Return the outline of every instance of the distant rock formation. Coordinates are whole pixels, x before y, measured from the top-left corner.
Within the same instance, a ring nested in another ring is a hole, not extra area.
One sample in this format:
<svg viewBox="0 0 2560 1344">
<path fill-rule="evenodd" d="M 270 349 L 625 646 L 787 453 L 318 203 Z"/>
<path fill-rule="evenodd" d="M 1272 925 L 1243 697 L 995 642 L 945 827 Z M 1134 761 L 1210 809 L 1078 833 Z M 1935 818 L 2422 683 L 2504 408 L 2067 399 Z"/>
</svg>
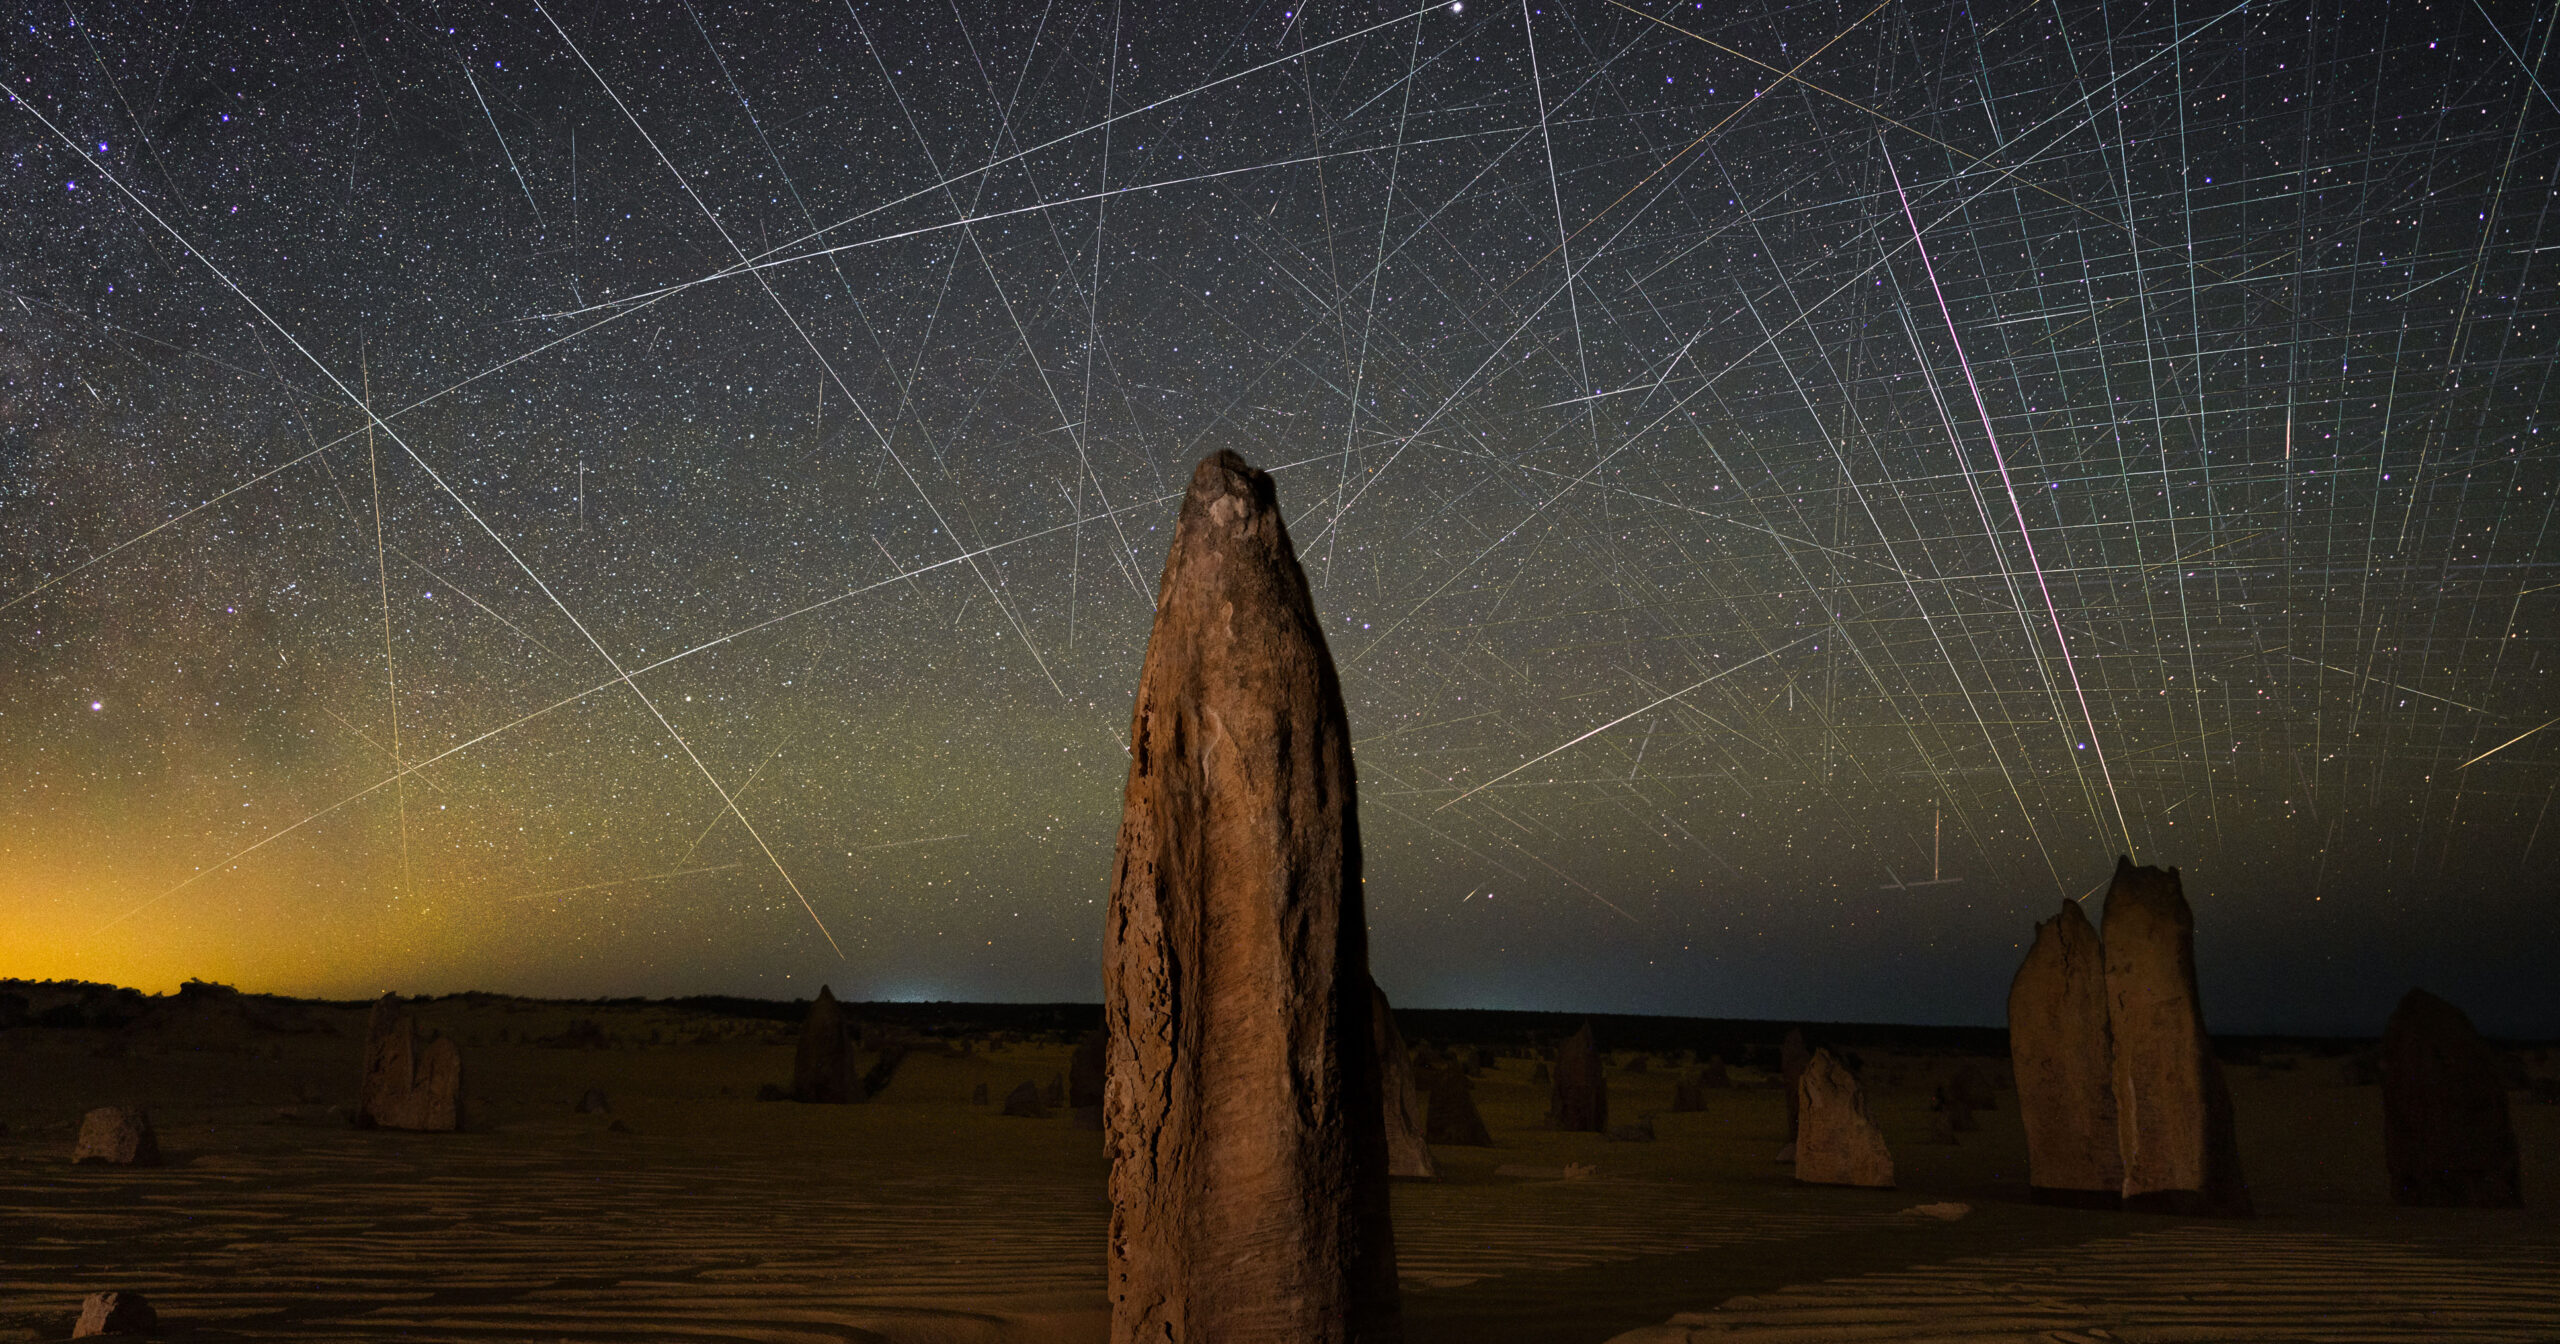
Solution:
<svg viewBox="0 0 2560 1344">
<path fill-rule="evenodd" d="M 2031 1191 L 2038 1202 L 2079 1207 L 2115 1208 L 2123 1197 L 2124 1169 L 2120 1152 L 2104 948 L 2078 901 L 2065 900 L 2058 915 L 2037 925 L 2035 939 L 2010 988 L 2007 1014 L 2012 1060 L 2027 1145 Z M 1949 1115 L 1947 1142 L 1953 1142 L 1954 1116 Z"/>
<path fill-rule="evenodd" d="M 1807 1060 L 1798 1081 L 1798 1123 L 1794 1159 L 1799 1183 L 1888 1188 L 1895 1186 L 1894 1162 L 1881 1133 L 1870 1119 L 1857 1078 L 1827 1050 L 1815 1050 Z"/>
<path fill-rule="evenodd" d="M 1802 1030 L 1790 1028 L 1781 1045 L 1781 1076 L 1786 1098 L 1786 1124 L 1791 1139 L 1798 1134 L 1800 1123 L 1800 1080 L 1810 1060 Z"/>
<path fill-rule="evenodd" d="M 1437 1165 L 1427 1142 L 1425 1105 L 1411 1062 L 1384 991 L 1372 985 L 1371 1009 L 1372 1039 L 1379 1063 L 1383 1120 L 1390 1176 L 1437 1179 Z"/>
<path fill-rule="evenodd" d="M 1094 1030 L 1083 1034 L 1071 1059 L 1067 1077 L 1066 1104 L 1078 1109 L 1102 1106 L 1105 1098 L 1107 1037 L 1101 1030 Z"/>
<path fill-rule="evenodd" d="M 1674 1113 L 1693 1113 L 1706 1111 L 1705 1086 L 1695 1075 L 1682 1076 L 1675 1084 L 1672 1109 Z"/>
<path fill-rule="evenodd" d="M 1726 1089 L 1732 1086 L 1726 1063 L 1720 1055 L 1709 1059 L 1698 1071 L 1698 1082 L 1702 1087 L 1710 1089 Z"/>
<path fill-rule="evenodd" d="M 163 1160 L 148 1115 L 140 1109 L 117 1107 L 95 1108 L 85 1115 L 75 1144 L 74 1163 L 139 1166 L 160 1166 Z"/>
<path fill-rule="evenodd" d="M 1998 1110 L 1998 1088 L 1983 1067 L 1972 1061 L 1958 1063 L 1947 1084 L 1947 1095 L 1952 1105 L 1968 1113 Z"/>
<path fill-rule="evenodd" d="M 990 1104 L 990 1092 L 989 1085 L 982 1081 L 974 1085 L 971 1098 L 972 1104 L 982 1106 Z"/>
<path fill-rule="evenodd" d="M 1586 1021 L 1575 1035 L 1559 1046 L 1550 1096 L 1549 1122 L 1554 1129 L 1605 1133 L 1607 1129 L 1607 1086 L 1590 1024 Z"/>
<path fill-rule="evenodd" d="M 1429 1094 L 1425 1133 L 1429 1143 L 1461 1146 L 1492 1146 L 1491 1136 L 1472 1098 L 1472 1084 L 1463 1070 L 1452 1063 L 1429 1075 Z"/>
<path fill-rule="evenodd" d="M 2394 1201 L 2402 1205 L 2444 1207 L 2520 1207 L 2522 1203 L 2519 1150 L 2497 1057 L 2460 1009 L 2422 989 L 2412 989 L 2398 1004 L 2383 1032 L 2380 1049 L 2386 1162 Z"/>
<path fill-rule="evenodd" d="M 2203 1023 L 2194 965 L 2193 916 L 2175 868 L 2138 867 L 2120 857 L 2101 920 L 2125 1207 L 2190 1215 L 2249 1216 L 2252 1205 L 2239 1168 L 2229 1093 Z"/>
<path fill-rule="evenodd" d="M 1050 1113 L 1037 1083 L 1026 1080 L 1008 1093 L 1003 1104 L 1001 1114 L 1008 1117 L 1039 1119 L 1047 1119 Z"/>
<path fill-rule="evenodd" d="M 805 1017 L 796 1048 L 791 1096 L 797 1102 L 824 1104 L 848 1104 L 861 1100 L 853 1037 L 846 1018 L 830 987 L 823 984 Z"/>
<path fill-rule="evenodd" d="M 461 1129 L 463 1118 L 463 1063 L 455 1042 L 440 1036 L 421 1043 L 416 1022 L 396 994 L 387 993 L 372 1006 L 367 1026 L 362 1084 L 356 1122 L 361 1127 L 444 1133 Z"/>
<path fill-rule="evenodd" d="M 150 1333 L 157 1329 L 159 1321 L 156 1311 L 140 1293 L 125 1291 L 111 1291 L 90 1294 L 84 1299 L 82 1311 L 72 1330 L 72 1339 L 103 1335 L 130 1335 Z"/>
<path fill-rule="evenodd" d="M 1268 476 L 1224 451 L 1196 467 L 1171 544 L 1136 702 L 1103 957 L 1110 1058 L 1106 1107 L 1112 1211 L 1107 1261 L 1113 1344 L 1205 1344 L 1222 1340 L 1391 1341 L 1401 1337 L 1378 1063 L 1374 1050 L 1351 741 L 1337 677 Z"/>
</svg>

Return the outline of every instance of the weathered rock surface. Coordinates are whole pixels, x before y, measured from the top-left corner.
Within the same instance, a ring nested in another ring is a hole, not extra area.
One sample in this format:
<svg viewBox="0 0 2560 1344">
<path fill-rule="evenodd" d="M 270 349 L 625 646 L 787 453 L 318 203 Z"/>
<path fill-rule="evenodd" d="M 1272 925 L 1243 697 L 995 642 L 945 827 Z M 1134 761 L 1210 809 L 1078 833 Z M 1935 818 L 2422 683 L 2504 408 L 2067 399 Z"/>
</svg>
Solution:
<svg viewBox="0 0 2560 1344">
<path fill-rule="evenodd" d="M 1037 1083 L 1027 1080 L 1007 1094 L 1001 1112 L 1004 1116 L 1021 1118 L 1046 1119 L 1050 1113 Z"/>
<path fill-rule="evenodd" d="M 2007 1017 L 2020 1113 L 2026 1136 L 2031 1190 L 2037 1202 L 2083 1207 L 2115 1207 L 2122 1197 L 2124 1172 L 2117 1127 L 2112 1036 L 2109 1028 L 2105 957 L 2098 933 L 2077 901 L 2065 901 L 2058 915 L 2037 925 L 2034 941 L 2009 990 Z M 1956 1125 L 1949 1115 L 1950 1143 Z"/>
<path fill-rule="evenodd" d="M 1491 1146 L 1492 1140 L 1472 1096 L 1472 1085 L 1465 1072 L 1453 1063 L 1430 1075 L 1426 1137 L 1430 1143 L 1464 1146 Z"/>
<path fill-rule="evenodd" d="M 1107 1279 L 1115 1344 L 1392 1341 L 1401 1338 L 1379 1069 L 1371 1034 L 1365 915 L 1350 738 L 1337 677 L 1268 476 L 1226 451 L 1202 460 L 1192 477 L 1166 563 L 1136 706 L 1103 956 L 1110 1071 L 1105 1103 L 1112 1207 Z"/>
<path fill-rule="evenodd" d="M 2444 1207 L 2519 1207 L 2522 1203 L 2519 1148 L 2496 1055 L 2460 1009 L 2422 989 L 2413 989 L 2401 1000 L 2385 1027 L 2380 1048 L 2386 1163 L 2395 1202 L 2403 1205 Z"/>
<path fill-rule="evenodd" d="M 1549 1120 L 1552 1127 L 1563 1131 L 1607 1132 L 1607 1087 L 1590 1025 L 1586 1022 L 1577 1033 L 1559 1045 L 1550 1096 Z"/>
<path fill-rule="evenodd" d="M 2175 868 L 2138 867 L 2121 857 L 2108 894 L 2102 925 L 2124 1204 L 2128 1207 L 2189 1215 L 2248 1216 L 2252 1205 L 2240 1173 L 2229 1093 L 2203 1024 L 2194 966 L 2193 917 Z"/>
<path fill-rule="evenodd" d="M 158 1324 L 157 1313 L 141 1294 L 128 1291 L 112 1291 L 89 1294 L 84 1300 L 82 1311 L 72 1331 L 73 1339 L 108 1334 L 138 1334 L 155 1330 Z"/>
<path fill-rule="evenodd" d="M 1379 1064 L 1383 1119 L 1389 1175 L 1436 1180 L 1439 1172 L 1426 1138 L 1427 1122 L 1424 1098 L 1417 1083 L 1415 1071 L 1383 990 L 1372 985 L 1371 1009 L 1372 1040 Z"/>
<path fill-rule="evenodd" d="M 1792 1137 L 1797 1133 L 1800 1121 L 1799 1082 L 1810 1058 L 1801 1029 L 1790 1029 L 1781 1045 L 1781 1076 L 1786 1098 L 1788 1132 Z"/>
<path fill-rule="evenodd" d="M 854 1039 L 845 1015 L 828 986 L 822 985 L 804 1020 L 795 1053 L 791 1098 L 804 1103 L 847 1104 L 861 1100 Z"/>
<path fill-rule="evenodd" d="M 1815 1050 L 1808 1059 L 1798 1081 L 1798 1124 L 1795 1150 L 1796 1180 L 1805 1183 L 1887 1188 L 1895 1186 L 1894 1162 L 1882 1135 L 1870 1118 L 1857 1078 L 1827 1050 Z"/>
<path fill-rule="evenodd" d="M 77 1138 L 73 1159 L 75 1163 L 142 1166 L 159 1166 L 163 1160 L 157 1145 L 156 1136 L 146 1113 L 134 1108 L 110 1107 L 93 1109 L 85 1115 Z"/>
<path fill-rule="evenodd" d="M 444 1133 L 461 1129 L 463 1118 L 463 1064 L 455 1042 L 440 1036 L 421 1043 L 416 1022 L 396 995 L 387 993 L 373 1005 L 367 1027 L 363 1076 L 357 1119 L 359 1126 Z"/>
</svg>

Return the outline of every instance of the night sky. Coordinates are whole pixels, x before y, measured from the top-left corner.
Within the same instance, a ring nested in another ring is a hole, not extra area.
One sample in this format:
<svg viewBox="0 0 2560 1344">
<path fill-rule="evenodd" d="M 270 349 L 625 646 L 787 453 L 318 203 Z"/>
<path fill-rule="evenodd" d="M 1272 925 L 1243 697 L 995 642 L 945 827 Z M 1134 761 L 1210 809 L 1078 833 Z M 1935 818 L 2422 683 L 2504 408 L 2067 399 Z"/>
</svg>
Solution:
<svg viewBox="0 0 2560 1344">
<path fill-rule="evenodd" d="M 333 994 L 454 991 L 1093 1000 L 1132 697 L 1180 488 L 1200 455 L 1230 447 L 1273 472 L 1342 673 L 1358 755 L 1375 971 L 1399 1004 L 1993 1023 L 2033 922 L 2098 889 L 2119 853 L 2184 868 L 2216 1027 L 2367 1032 L 2418 982 L 2505 1032 L 2558 1033 L 2560 547 L 2551 420 L 2560 252 L 2553 15 L 2522 4 L 1681 3 L 1364 4 L 374 3 L 31 6 L 0 51 L 0 974 Z"/>
</svg>

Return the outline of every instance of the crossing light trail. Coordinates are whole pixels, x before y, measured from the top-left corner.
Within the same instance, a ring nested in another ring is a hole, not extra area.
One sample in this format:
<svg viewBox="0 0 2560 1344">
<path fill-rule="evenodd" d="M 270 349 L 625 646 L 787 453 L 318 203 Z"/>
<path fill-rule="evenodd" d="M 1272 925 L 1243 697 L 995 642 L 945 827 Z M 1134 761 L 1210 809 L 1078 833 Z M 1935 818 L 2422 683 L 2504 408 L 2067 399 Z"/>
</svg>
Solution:
<svg viewBox="0 0 2560 1344">
<path fill-rule="evenodd" d="M 61 905 L 0 901 L 0 937 L 142 959 L 236 922 L 307 965 L 359 917 L 441 949 L 485 938 L 628 958 L 681 927 L 717 966 L 910 950 L 942 980 L 1055 970 L 1108 862 L 1128 702 L 1189 466 L 1226 447 L 1271 470 L 1358 736 L 1379 922 L 1511 975 L 1505 947 L 1631 966 L 1650 943 L 1727 930 L 1811 957 L 1824 925 L 1938 937 L 1950 906 L 2080 893 L 2094 851 L 2207 870 L 2235 927 L 2283 921 L 2306 874 L 2329 918 L 2350 888 L 2495 894 L 2536 854 L 2552 802 L 2544 673 L 2560 656 L 2560 304 L 2551 291 L 2554 105 L 2539 66 L 2560 28 L 2477 4 L 2367 15 L 2349 8 L 1876 0 L 1820 17 L 1770 2 L 1283 6 L 1205 13 L 1098 0 L 759 9 L 685 0 L 682 24 L 596 23 L 547 5 L 335 38 L 276 30 L 275 61 L 186 110 L 123 72 L 190 69 L 171 27 L 120 9 L 37 25 L 11 41 L 6 122 L 28 131 L 0 197 L 20 246 L 0 316 L 0 756 Z"/>
<path fill-rule="evenodd" d="M 2035 551 L 2034 541 L 2005 456 L 2000 449 L 1991 416 L 1921 234 L 1920 226 L 1888 153 L 1884 157 L 1912 235 L 1915 253 L 1920 257 L 1982 426 L 1986 444 L 1997 467 L 2028 562 L 2037 579 L 2038 587 L 2095 756 L 2106 785 L 2111 806 L 2128 855 L 2138 854 L 2105 752 L 2049 582 Z"/>
</svg>

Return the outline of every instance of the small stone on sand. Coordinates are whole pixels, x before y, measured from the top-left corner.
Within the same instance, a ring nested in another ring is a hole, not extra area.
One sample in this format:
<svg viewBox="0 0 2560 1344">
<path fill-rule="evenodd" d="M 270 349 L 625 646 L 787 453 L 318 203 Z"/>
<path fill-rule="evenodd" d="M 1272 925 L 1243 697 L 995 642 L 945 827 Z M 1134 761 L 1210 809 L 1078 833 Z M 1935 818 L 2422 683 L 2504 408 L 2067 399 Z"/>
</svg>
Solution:
<svg viewBox="0 0 2560 1344">
<path fill-rule="evenodd" d="M 72 1330 L 72 1339 L 111 1334 L 133 1334 L 155 1330 L 159 1321 L 156 1312 L 141 1294 L 127 1291 L 112 1291 L 89 1294 L 84 1301 L 81 1314 Z"/>
<path fill-rule="evenodd" d="M 140 1166 L 159 1166 L 163 1161 L 147 1113 L 135 1108 L 110 1107 L 94 1109 L 84 1116 L 72 1159 L 76 1163 Z"/>
<path fill-rule="evenodd" d="M 1050 1113 L 1038 1085 L 1030 1080 L 1020 1084 L 1007 1095 L 1001 1113 L 1008 1117 L 1046 1119 Z"/>
</svg>

